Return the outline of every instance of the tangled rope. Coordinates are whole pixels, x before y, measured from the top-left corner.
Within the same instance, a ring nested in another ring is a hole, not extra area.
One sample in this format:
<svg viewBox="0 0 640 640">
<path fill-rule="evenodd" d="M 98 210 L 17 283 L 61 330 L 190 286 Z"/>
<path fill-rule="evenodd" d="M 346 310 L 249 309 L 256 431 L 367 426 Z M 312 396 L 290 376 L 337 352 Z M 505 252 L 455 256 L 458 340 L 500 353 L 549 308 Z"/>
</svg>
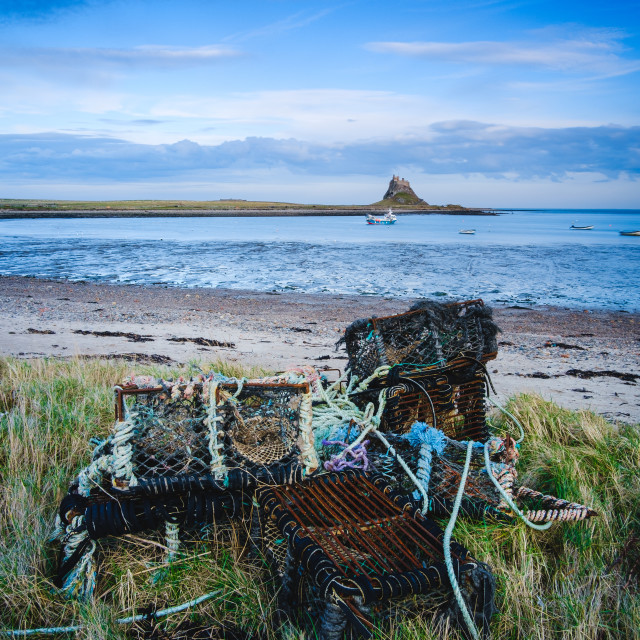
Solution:
<svg viewBox="0 0 640 640">
<path fill-rule="evenodd" d="M 349 455 L 353 457 L 368 435 L 374 436 L 380 440 L 416 486 L 423 499 L 423 514 L 428 510 L 428 496 L 425 489 L 406 462 L 378 429 L 386 404 L 388 389 L 384 388 L 379 392 L 377 412 L 372 401 L 362 410 L 351 400 L 350 395 L 366 390 L 373 381 L 387 374 L 391 367 L 385 365 L 380 367 L 358 385 L 354 392 L 354 388 L 358 381 L 358 376 L 351 376 L 349 370 L 331 386 L 321 392 L 321 403 L 313 409 L 313 429 L 320 442 L 337 440 L 334 435 L 341 429 L 357 427 L 359 431 L 358 436 L 330 461 L 332 467 L 337 468 L 343 463 L 339 461 Z M 346 389 L 342 389 L 344 382 L 347 382 Z"/>
<path fill-rule="evenodd" d="M 349 461 L 339 455 L 332 456 L 332 458 L 324 463 L 324 468 L 329 471 L 340 471 L 350 468 L 357 468 L 366 471 L 369 467 L 366 448 L 370 441 L 366 440 L 354 447 L 350 447 L 346 442 L 339 440 L 323 440 L 322 443 L 325 446 L 338 446 L 348 449 L 348 454 L 351 458 Z"/>
</svg>

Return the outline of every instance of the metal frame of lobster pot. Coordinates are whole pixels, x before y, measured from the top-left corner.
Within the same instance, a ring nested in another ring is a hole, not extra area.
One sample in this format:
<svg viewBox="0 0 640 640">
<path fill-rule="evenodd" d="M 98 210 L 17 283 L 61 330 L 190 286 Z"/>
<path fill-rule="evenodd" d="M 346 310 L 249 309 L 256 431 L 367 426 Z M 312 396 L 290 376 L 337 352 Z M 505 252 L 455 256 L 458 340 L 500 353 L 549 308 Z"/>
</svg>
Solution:
<svg viewBox="0 0 640 640">
<path fill-rule="evenodd" d="M 435 523 L 422 515 L 409 498 L 394 490 L 384 477 L 355 470 L 317 475 L 300 483 L 259 489 L 256 494 L 259 510 L 260 541 L 282 583 L 279 602 L 281 610 L 323 640 L 339 640 L 346 631 L 358 636 L 370 637 L 376 617 L 388 615 L 392 604 L 406 604 L 415 596 L 431 597 L 434 604 L 434 623 L 448 621 L 464 626 L 463 618 L 453 594 L 444 559 L 443 532 Z M 466 605 L 483 637 L 488 637 L 490 619 L 494 612 L 495 581 L 487 565 L 475 560 L 462 545 L 451 541 L 452 567 Z"/>
</svg>

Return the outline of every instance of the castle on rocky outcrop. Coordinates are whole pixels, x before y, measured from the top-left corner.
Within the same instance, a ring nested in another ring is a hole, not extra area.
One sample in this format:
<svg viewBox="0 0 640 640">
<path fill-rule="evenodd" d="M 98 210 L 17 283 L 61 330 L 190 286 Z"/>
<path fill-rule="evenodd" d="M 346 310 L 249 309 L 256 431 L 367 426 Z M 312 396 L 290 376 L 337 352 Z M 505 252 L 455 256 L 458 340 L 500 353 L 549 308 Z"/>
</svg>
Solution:
<svg viewBox="0 0 640 640">
<path fill-rule="evenodd" d="M 383 197 L 384 200 L 392 200 L 401 204 L 427 204 L 424 200 L 418 197 L 411 187 L 409 181 L 394 174 L 389 184 L 388 189 Z"/>
</svg>

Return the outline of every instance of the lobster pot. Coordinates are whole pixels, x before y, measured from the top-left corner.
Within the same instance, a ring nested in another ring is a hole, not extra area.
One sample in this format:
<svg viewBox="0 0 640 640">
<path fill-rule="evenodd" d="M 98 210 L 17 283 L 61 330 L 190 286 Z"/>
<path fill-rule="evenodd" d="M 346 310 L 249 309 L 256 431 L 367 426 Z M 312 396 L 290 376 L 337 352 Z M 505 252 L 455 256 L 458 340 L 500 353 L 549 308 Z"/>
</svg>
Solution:
<svg viewBox="0 0 640 640">
<path fill-rule="evenodd" d="M 442 530 L 434 523 L 421 515 L 408 498 L 394 492 L 384 478 L 351 470 L 317 476 L 300 483 L 261 489 L 256 495 L 260 508 L 263 544 L 283 581 L 281 606 L 291 614 L 317 626 L 314 630 L 321 638 L 340 639 L 348 627 L 357 634 L 369 635 L 373 627 L 372 614 L 415 595 L 440 596 L 440 614 L 458 620 L 458 611 L 453 599 L 444 559 Z M 492 613 L 495 583 L 487 567 L 473 559 L 464 546 L 451 542 L 453 569 L 476 624 L 486 635 Z"/>
<path fill-rule="evenodd" d="M 248 383 L 240 387 L 235 383 L 218 385 L 216 392 L 218 449 L 221 453 L 219 463 L 228 474 L 240 473 L 248 478 L 249 482 L 286 483 L 301 479 L 305 474 L 313 472 L 318 465 L 313 443 L 311 401 L 311 395 L 308 384 Z"/>
<path fill-rule="evenodd" d="M 346 329 L 343 339 L 349 359 L 348 364 L 352 374 L 362 380 L 372 374 L 378 368 L 385 365 L 417 366 L 430 366 L 464 359 L 475 364 L 494 358 L 497 350 L 496 336 L 498 329 L 492 319 L 492 311 L 480 299 L 444 305 L 426 300 L 416 303 L 409 312 L 386 317 L 357 320 Z"/>
<path fill-rule="evenodd" d="M 483 370 L 470 367 L 465 361 L 458 361 L 442 368 L 414 369 L 393 369 L 380 383 L 387 385 L 386 404 L 383 414 L 382 428 L 387 432 L 406 433 L 416 421 L 424 422 L 441 430 L 450 438 L 458 440 L 473 440 L 483 442 L 490 436 L 487 421 L 487 384 Z M 379 393 L 379 387 L 373 387 L 369 397 L 374 401 Z"/>
<path fill-rule="evenodd" d="M 165 531 L 167 549 L 174 556 L 182 538 L 211 524 L 230 526 L 232 519 L 250 520 L 253 492 L 259 483 L 292 482 L 316 467 L 311 430 L 311 398 L 307 384 L 292 385 L 277 383 L 220 384 L 216 378 L 200 376 L 191 380 L 168 381 L 136 377 L 126 387 L 116 387 L 116 422 L 111 435 L 95 449 L 91 463 L 81 471 L 59 508 L 59 538 L 62 544 L 62 559 L 59 570 L 59 585 L 70 585 L 68 591 L 90 594 L 95 579 L 76 578 L 78 563 L 88 564 L 87 554 L 93 554 L 96 539 L 139 532 Z M 127 406 L 128 397 L 134 400 Z"/>
</svg>

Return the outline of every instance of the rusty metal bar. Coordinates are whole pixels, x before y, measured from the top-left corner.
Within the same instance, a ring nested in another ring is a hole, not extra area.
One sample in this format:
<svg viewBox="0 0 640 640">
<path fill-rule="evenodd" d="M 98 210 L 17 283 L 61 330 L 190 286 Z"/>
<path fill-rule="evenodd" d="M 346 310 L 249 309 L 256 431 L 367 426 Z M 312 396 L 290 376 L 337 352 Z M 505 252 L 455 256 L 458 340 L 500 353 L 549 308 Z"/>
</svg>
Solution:
<svg viewBox="0 0 640 640">
<path fill-rule="evenodd" d="M 395 554 L 395 558 L 404 565 L 406 569 L 411 569 L 415 568 L 415 557 L 398 537 L 391 527 L 384 528 L 378 524 L 368 528 L 367 533 L 376 536 L 376 541 L 369 538 L 363 538 L 368 549 L 375 550 L 377 556 L 377 550 L 372 543 L 375 542 L 381 547 L 383 552 L 390 554 Z M 354 497 L 349 490 L 336 497 L 340 498 L 353 505 Z M 399 509 L 393 505 L 398 513 L 379 519 L 385 521 L 389 524 L 394 520 L 398 523 Z M 390 547 L 392 543 L 404 553 L 399 554 Z M 328 490 L 335 490 L 337 486 L 329 483 Z M 390 567 L 390 571 L 397 570 L 397 567 Z M 381 561 L 386 564 L 385 560 Z"/>
<path fill-rule="evenodd" d="M 331 505 L 336 511 L 340 519 L 336 523 L 337 527 L 343 527 L 344 534 L 351 534 L 351 541 L 355 547 L 362 552 L 372 555 L 382 567 L 389 571 L 394 571 L 393 567 L 384 556 L 380 554 L 376 548 L 370 544 L 372 541 L 363 535 L 362 527 L 362 523 L 349 518 L 349 514 L 342 509 L 338 500 Z M 325 505 L 328 497 L 323 491 L 319 496 L 316 488 L 310 488 L 311 495 L 315 497 L 318 502 L 324 499 Z M 337 487 L 337 483 L 327 483 L 324 488 L 328 491 L 334 491 Z M 368 529 L 367 533 L 375 532 L 378 527 L 372 526 Z M 339 530 L 332 528 L 331 535 L 336 536 Z M 345 498 L 345 495 L 339 495 L 338 498 Z M 378 572 L 374 567 L 374 573 Z"/>
<path fill-rule="evenodd" d="M 315 514 L 314 507 L 319 510 L 322 508 L 325 518 L 331 521 L 328 523 L 324 523 L 318 528 L 323 537 L 341 550 L 341 558 L 345 554 L 349 555 L 352 561 L 346 565 L 358 573 L 368 570 L 374 574 L 378 572 L 375 566 L 371 565 L 367 566 L 366 557 L 362 558 L 362 564 L 354 554 L 354 551 L 341 542 L 336 530 L 338 526 L 348 539 L 347 533 L 354 535 L 354 531 L 346 531 L 353 527 L 357 532 L 357 522 L 355 526 L 352 522 L 340 519 L 339 514 L 331 513 L 330 507 L 336 508 L 334 504 L 326 505 L 326 496 L 321 491 L 319 496 L 316 487 L 310 485 L 303 488 L 310 493 L 314 499 L 310 504 L 304 504 L 304 512 L 309 518 L 311 514 Z M 355 551 L 359 552 L 357 546 Z"/>
<path fill-rule="evenodd" d="M 141 388 L 124 388 L 117 386 L 114 389 L 115 399 L 114 397 L 115 405 L 115 417 L 117 421 L 122 421 L 125 416 L 125 409 L 124 404 L 125 400 L 125 396 L 130 395 L 151 394 L 160 392 L 164 390 L 163 387 Z"/>
<path fill-rule="evenodd" d="M 361 575 L 363 570 L 375 574 L 416 569 L 416 557 L 407 544 L 408 540 L 428 557 L 436 561 L 442 557 L 442 541 L 421 526 L 414 519 L 385 497 L 378 487 L 364 477 L 344 484 L 333 482 L 282 487 L 275 490 L 282 505 L 315 543 L 333 556 L 333 560 L 341 574 L 346 578 L 345 568 Z M 405 541 L 401 533 L 409 534 Z"/>
</svg>

